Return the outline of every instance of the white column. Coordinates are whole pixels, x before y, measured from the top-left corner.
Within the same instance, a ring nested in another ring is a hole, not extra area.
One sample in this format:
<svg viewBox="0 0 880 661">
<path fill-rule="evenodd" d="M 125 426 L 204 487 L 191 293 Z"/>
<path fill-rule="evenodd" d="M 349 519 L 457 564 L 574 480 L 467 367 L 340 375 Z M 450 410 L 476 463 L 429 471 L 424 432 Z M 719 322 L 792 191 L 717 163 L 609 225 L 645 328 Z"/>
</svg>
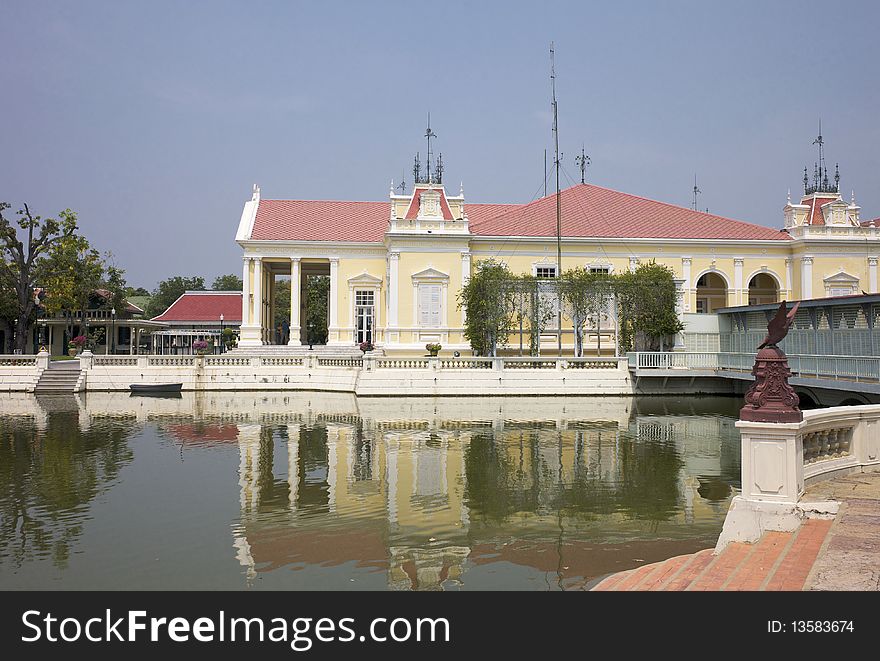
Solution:
<svg viewBox="0 0 880 661">
<path fill-rule="evenodd" d="M 684 322 L 683 314 L 684 308 L 684 288 L 685 280 L 676 278 L 674 281 L 676 293 L 675 306 L 676 313 L 679 321 Z M 684 341 L 683 331 L 675 333 L 673 351 L 684 351 L 686 348 Z"/>
<path fill-rule="evenodd" d="M 263 289 L 264 277 L 262 267 L 262 258 L 256 258 L 254 262 L 254 314 L 253 323 L 260 327 L 260 335 L 261 343 L 263 338 L 262 334 L 263 322 Z"/>
<path fill-rule="evenodd" d="M 388 323 L 389 330 L 398 328 L 399 324 L 398 318 L 399 296 L 399 264 L 400 252 L 390 252 L 389 256 Z M 386 338 L 390 342 L 398 342 L 398 336 L 396 334 L 392 337 Z"/>
<path fill-rule="evenodd" d="M 692 257 L 682 257 L 682 276 L 684 280 L 683 289 L 683 312 L 690 312 L 690 301 L 693 283 L 691 277 Z"/>
<path fill-rule="evenodd" d="M 470 278 L 471 270 L 471 253 L 464 250 L 461 254 L 461 269 L 462 289 L 467 284 Z M 466 321 L 467 312 L 466 311 L 466 306 L 463 305 L 461 311 L 461 323 L 464 328 Z"/>
<path fill-rule="evenodd" d="M 339 336 L 338 317 L 338 291 L 339 287 L 338 278 L 338 274 L 339 258 L 332 258 L 329 260 L 330 270 L 329 314 L 328 345 L 338 345 L 343 344 Z"/>
<path fill-rule="evenodd" d="M 808 299 L 813 297 L 813 279 L 812 274 L 813 256 L 802 256 L 801 275 L 801 299 Z"/>
<path fill-rule="evenodd" d="M 300 311 L 300 295 L 301 291 L 300 268 L 300 257 L 291 257 L 290 308 L 289 331 L 289 340 L 287 344 L 290 346 L 297 346 L 301 344 Z"/>
<path fill-rule="evenodd" d="M 793 297 L 793 259 L 789 258 L 786 258 L 785 263 L 785 285 L 784 299 L 790 299 Z"/>
<path fill-rule="evenodd" d="M 638 258 L 635 256 L 630 256 L 629 259 L 629 268 L 630 272 L 634 272 L 637 268 L 638 264 Z"/>
<path fill-rule="evenodd" d="M 242 291 L 242 325 L 246 325 L 250 323 L 250 269 L 251 259 L 248 257 L 243 257 L 243 275 L 242 280 L 243 284 Z"/>
<path fill-rule="evenodd" d="M 743 277 L 743 258 L 739 257 L 734 257 L 734 305 L 740 305 L 748 302 L 743 300 L 743 292 L 744 288 Z"/>
<path fill-rule="evenodd" d="M 878 289 L 878 257 L 874 256 L 869 256 L 868 259 L 869 287 L 869 293 L 877 293 Z"/>
</svg>

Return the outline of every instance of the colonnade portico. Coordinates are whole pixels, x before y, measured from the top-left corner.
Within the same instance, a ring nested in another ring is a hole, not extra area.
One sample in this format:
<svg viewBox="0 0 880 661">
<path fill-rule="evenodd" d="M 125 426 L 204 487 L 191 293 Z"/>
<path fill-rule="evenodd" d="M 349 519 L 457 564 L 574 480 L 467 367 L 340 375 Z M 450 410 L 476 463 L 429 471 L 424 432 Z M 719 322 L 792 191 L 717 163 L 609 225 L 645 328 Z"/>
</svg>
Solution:
<svg viewBox="0 0 880 661">
<path fill-rule="evenodd" d="M 253 347 L 279 343 L 285 338 L 277 338 L 274 325 L 275 311 L 276 277 L 289 275 L 291 280 L 291 302 L 288 321 L 289 327 L 289 336 L 284 343 L 289 346 L 298 346 L 309 343 L 304 331 L 305 287 L 307 276 L 327 275 L 329 265 L 330 285 L 330 308 L 328 325 L 331 329 L 336 326 L 335 313 L 335 302 L 338 296 L 338 278 L 334 264 L 338 266 L 338 258 L 304 258 L 300 256 L 281 257 L 260 255 L 245 255 L 243 259 L 242 278 L 242 321 L 239 347 Z"/>
</svg>

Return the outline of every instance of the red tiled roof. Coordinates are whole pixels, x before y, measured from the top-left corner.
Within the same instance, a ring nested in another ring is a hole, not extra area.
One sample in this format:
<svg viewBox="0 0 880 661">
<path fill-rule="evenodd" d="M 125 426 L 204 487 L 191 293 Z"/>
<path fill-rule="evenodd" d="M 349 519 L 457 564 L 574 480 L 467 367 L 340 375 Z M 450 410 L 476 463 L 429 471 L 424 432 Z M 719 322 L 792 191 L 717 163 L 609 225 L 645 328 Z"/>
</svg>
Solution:
<svg viewBox="0 0 880 661">
<path fill-rule="evenodd" d="M 391 208 L 389 202 L 311 201 L 306 200 L 260 200 L 251 236 L 252 240 L 337 241 L 382 242 L 389 224 Z M 471 222 L 482 220 L 521 205 L 503 204 L 465 204 L 465 210 Z M 445 212 L 451 213 L 446 205 Z"/>
<path fill-rule="evenodd" d="M 133 314 L 142 314 L 144 310 L 124 299 L 125 310 Z M 94 290 L 94 293 L 105 300 L 112 298 L 112 292 L 106 289 L 99 289 Z"/>
<path fill-rule="evenodd" d="M 839 198 L 833 197 L 815 197 L 811 199 L 809 204 L 810 208 L 807 218 L 807 225 L 821 226 L 825 226 L 824 215 L 821 210 L 821 207 L 830 202 L 834 201 Z"/>
<path fill-rule="evenodd" d="M 876 218 L 876 219 L 864 221 L 861 221 L 860 224 L 863 227 L 869 227 L 873 226 L 876 227 L 880 227 L 880 218 Z"/>
<path fill-rule="evenodd" d="M 416 189 L 412 198 L 410 204 L 404 217 L 408 220 L 414 220 L 418 217 L 418 213 L 420 208 L 420 199 L 422 194 L 426 189 Z M 445 192 L 444 188 L 440 188 L 440 202 L 442 215 L 445 220 L 454 220 L 446 198 Z"/>
<path fill-rule="evenodd" d="M 576 237 L 639 238 L 688 238 L 786 240 L 790 238 L 786 233 L 766 227 L 713 215 L 588 184 L 580 184 L 562 191 L 563 236 Z M 311 201 L 306 200 L 260 200 L 250 239 L 257 240 L 381 242 L 388 227 L 391 209 L 390 202 Z M 555 196 L 548 196 L 527 204 L 464 204 L 472 234 L 488 236 L 556 236 Z"/>
<path fill-rule="evenodd" d="M 242 315 L 242 294 L 238 292 L 186 292 L 177 299 L 165 312 L 154 318 L 155 321 L 177 322 L 215 321 L 219 323 L 220 314 L 224 314 L 224 323 L 231 324 L 240 324 Z"/>
<path fill-rule="evenodd" d="M 567 237 L 643 238 L 676 239 L 786 240 L 790 238 L 786 233 L 766 227 L 696 211 L 588 184 L 578 184 L 561 192 L 562 236 Z M 471 222 L 470 229 L 473 234 L 488 236 L 526 236 L 543 237 L 556 235 L 556 196 L 547 196 L 479 222 Z"/>
</svg>

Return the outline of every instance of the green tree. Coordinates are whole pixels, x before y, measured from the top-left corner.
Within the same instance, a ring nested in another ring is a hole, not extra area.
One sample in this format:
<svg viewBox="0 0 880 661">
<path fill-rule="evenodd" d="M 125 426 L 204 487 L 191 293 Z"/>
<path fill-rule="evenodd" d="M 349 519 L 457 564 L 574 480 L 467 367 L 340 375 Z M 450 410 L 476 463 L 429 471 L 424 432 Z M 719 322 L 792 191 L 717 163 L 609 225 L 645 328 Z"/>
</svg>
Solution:
<svg viewBox="0 0 880 661">
<path fill-rule="evenodd" d="M 62 314 L 66 317 L 68 337 L 72 337 L 74 321 L 77 316 L 81 318 L 89 307 L 89 303 L 95 290 L 103 285 L 104 263 L 98 251 L 92 247 L 86 238 L 78 235 L 72 235 L 54 243 L 41 265 L 41 284 L 48 290 L 44 303 L 47 314 L 53 316 Z"/>
<path fill-rule="evenodd" d="M 38 279 L 46 274 L 40 269 L 45 257 L 55 244 L 74 235 L 77 230 L 76 214 L 68 209 L 61 212 L 58 219 L 46 218 L 32 214 L 26 203 L 18 212 L 18 221 L 11 221 L 3 212 L 11 207 L 8 203 L 0 202 L 0 279 L 0 287 L 12 291 L 15 317 L 15 349 L 23 352 L 26 346 L 28 329 L 33 319 L 37 304 L 34 297 L 34 289 L 41 284 Z"/>
<path fill-rule="evenodd" d="M 676 312 L 676 292 L 674 280 L 674 274 L 670 268 L 651 262 L 639 265 L 635 271 L 622 273 L 615 278 L 615 289 L 620 330 L 619 342 L 621 351 L 663 349 L 666 339 L 682 330 L 683 326 Z"/>
<path fill-rule="evenodd" d="M 152 293 L 152 297 L 147 307 L 146 317 L 154 317 L 160 315 L 186 291 L 205 291 L 205 283 L 202 277 L 191 277 L 175 276 L 161 281 Z"/>
<path fill-rule="evenodd" d="M 227 274 L 216 277 L 212 285 L 212 290 L 217 291 L 242 291 L 243 287 L 243 283 L 240 276 L 233 274 Z"/>
<path fill-rule="evenodd" d="M 279 280 L 275 283 L 274 294 L 274 318 L 273 320 L 275 329 L 281 328 L 286 320 L 289 323 L 290 316 L 291 280 Z"/>
<path fill-rule="evenodd" d="M 328 337 L 328 318 L 330 281 L 328 276 L 318 275 L 309 275 L 306 280 L 306 300 L 305 315 L 303 321 L 306 325 L 306 341 L 310 344 L 326 344 Z"/>
<path fill-rule="evenodd" d="M 128 298 L 136 296 L 142 296 L 146 297 L 150 296 L 150 292 L 146 288 L 140 287 L 134 288 L 136 287 L 127 286 L 125 290 L 125 296 Z"/>
<path fill-rule="evenodd" d="M 592 272 L 585 268 L 576 268 L 564 272 L 560 281 L 560 285 L 565 314 L 572 322 L 575 340 L 575 357 L 583 357 L 584 327 L 591 321 L 598 334 L 603 316 L 607 316 L 609 302 L 613 294 L 613 279 L 609 274 L 602 272 Z M 601 339 L 597 344 L 597 353 L 601 353 Z"/>
<path fill-rule="evenodd" d="M 458 295 L 458 308 L 467 310 L 464 334 L 473 348 L 479 355 L 496 356 L 498 347 L 506 345 L 508 336 L 514 330 L 514 288 L 511 284 L 515 278 L 506 265 L 493 259 L 489 259 L 479 262 L 474 273 Z"/>
</svg>

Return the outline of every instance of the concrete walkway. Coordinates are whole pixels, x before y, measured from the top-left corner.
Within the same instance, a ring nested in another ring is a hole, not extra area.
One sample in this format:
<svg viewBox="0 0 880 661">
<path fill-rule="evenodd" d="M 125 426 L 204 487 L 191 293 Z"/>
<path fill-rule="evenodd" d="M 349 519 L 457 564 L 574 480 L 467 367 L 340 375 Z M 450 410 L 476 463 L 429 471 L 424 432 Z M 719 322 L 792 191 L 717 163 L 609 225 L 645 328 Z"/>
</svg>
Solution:
<svg viewBox="0 0 880 661">
<path fill-rule="evenodd" d="M 755 544 L 732 543 L 717 557 L 708 549 L 611 575 L 592 587 L 594 591 L 701 591 L 856 590 L 880 590 L 880 472 L 851 474 L 816 484 L 808 489 L 804 499 L 811 501 L 833 499 L 841 502 L 840 511 L 834 520 L 808 519 L 793 533 L 768 532 Z"/>
</svg>

